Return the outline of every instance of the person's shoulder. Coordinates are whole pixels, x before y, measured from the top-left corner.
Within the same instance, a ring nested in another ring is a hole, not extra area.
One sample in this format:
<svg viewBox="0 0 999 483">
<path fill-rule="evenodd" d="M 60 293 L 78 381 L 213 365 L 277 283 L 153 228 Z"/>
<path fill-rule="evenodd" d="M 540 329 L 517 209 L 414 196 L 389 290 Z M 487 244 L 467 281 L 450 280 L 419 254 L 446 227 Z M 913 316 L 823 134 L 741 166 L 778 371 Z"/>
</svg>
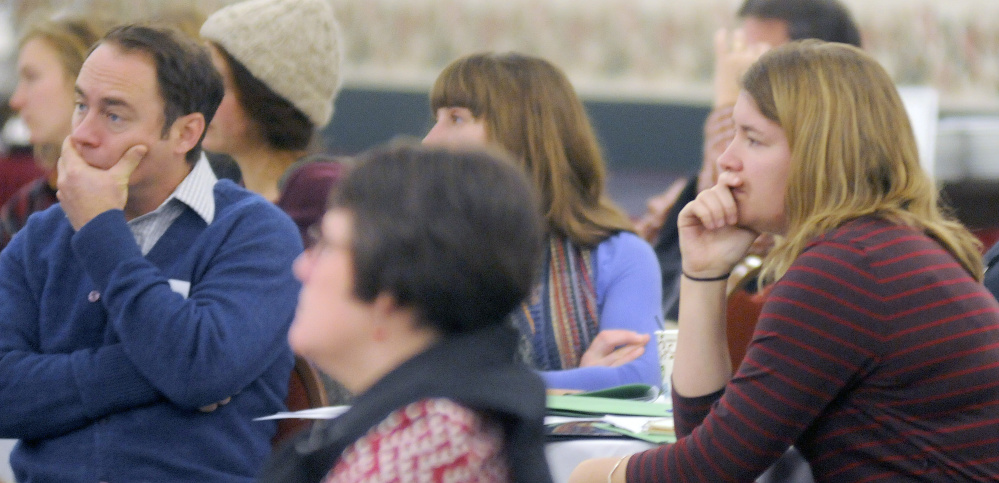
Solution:
<svg viewBox="0 0 999 483">
<path fill-rule="evenodd" d="M 853 268 L 846 273 L 866 273 L 872 276 L 883 271 L 886 262 L 890 260 L 915 260 L 905 254 L 940 252 L 933 256 L 948 256 L 942 248 L 927 235 L 912 227 L 876 217 L 861 217 L 849 221 L 813 239 L 805 248 L 794 264 L 798 266 L 807 265 L 823 269 L 838 266 L 848 266 Z"/>
<path fill-rule="evenodd" d="M 651 246 L 645 240 L 630 232 L 621 231 L 608 238 L 598 245 L 594 258 L 594 263 L 596 270 L 596 288 L 598 297 L 602 297 L 609 288 L 625 281 L 655 290 L 657 294 L 661 291 L 661 275 L 659 261 Z M 652 295 L 657 298 L 661 295 Z"/>
<path fill-rule="evenodd" d="M 301 236 L 296 225 L 286 213 L 273 203 L 241 186 L 237 185 L 230 180 L 224 179 L 218 181 L 213 188 L 215 203 L 215 216 L 212 225 L 223 227 L 238 225 L 244 230 L 255 231 L 252 227 L 266 227 L 267 232 L 277 232 L 286 233 L 289 238 L 301 243 Z"/>
<path fill-rule="evenodd" d="M 435 436 L 429 432 L 448 434 L 450 438 L 465 436 L 472 437 L 486 429 L 486 420 L 475 411 L 453 400 L 446 398 L 437 397 L 418 400 L 396 410 L 383 420 L 374 431 L 382 435 L 395 434 L 407 434 L 416 439 L 422 439 Z"/>
<path fill-rule="evenodd" d="M 471 472 L 478 474 L 478 481 L 507 481 L 508 469 L 502 457 L 503 441 L 502 431 L 497 425 L 485 424 L 484 419 L 474 411 L 449 399 L 431 398 L 411 403 L 395 411 L 345 451 L 340 461 L 328 476 L 328 481 L 346 481 L 373 480 L 386 475 L 406 474 L 413 481 L 433 480 L 435 476 Z M 404 452 L 411 457 L 403 459 L 397 455 Z"/>
<path fill-rule="evenodd" d="M 647 248 L 652 249 L 649 243 L 634 233 L 629 231 L 619 231 L 606 239 L 599 244 L 600 247 L 608 246 L 617 247 L 618 249 L 631 250 L 643 250 Z"/>
<path fill-rule="evenodd" d="M 502 446 L 502 436 L 495 424 L 472 409 L 453 400 L 445 398 L 428 398 L 411 403 L 395 412 L 382 422 L 381 434 L 393 433 L 406 435 L 405 439 L 414 443 L 421 442 L 431 442 L 430 447 L 439 448 L 446 445 L 459 452 L 482 445 L 493 446 L 496 451 Z"/>
<path fill-rule="evenodd" d="M 650 244 L 646 241 L 634 233 L 626 231 L 620 231 L 606 239 L 599 244 L 597 248 L 597 257 L 609 263 L 614 260 L 638 260 L 642 261 L 655 260 L 656 256 Z"/>
<path fill-rule="evenodd" d="M 266 202 L 263 197 L 233 182 L 232 180 L 223 178 L 218 180 L 213 186 L 213 194 L 217 205 L 221 204 L 221 208 L 226 208 L 231 205 L 252 204 L 257 201 Z"/>
<path fill-rule="evenodd" d="M 847 245 L 861 249 L 872 246 L 876 246 L 887 241 L 904 236 L 910 236 L 917 233 L 914 229 L 875 217 L 861 217 L 850 220 L 835 228 L 815 237 L 809 245 L 814 246 Z"/>
<path fill-rule="evenodd" d="M 299 161 L 289 167 L 279 184 L 283 194 L 287 189 L 298 190 L 304 189 L 311 190 L 315 187 L 327 189 L 338 181 L 345 175 L 348 165 L 345 159 L 336 157 L 321 155 L 314 155 Z"/>
<path fill-rule="evenodd" d="M 28 214 L 27 222 L 22 230 L 29 230 L 29 232 L 38 232 L 41 236 L 51 235 L 53 230 L 63 227 L 71 227 L 66 216 L 61 207 L 61 205 L 57 203 L 42 210 L 33 212 Z"/>
<path fill-rule="evenodd" d="M 31 198 L 39 196 L 39 193 L 44 192 L 44 188 L 48 185 L 48 180 L 45 178 L 37 178 L 19 187 L 17 191 L 8 199 L 5 205 L 10 205 L 19 203 L 23 204 L 27 204 Z"/>
<path fill-rule="evenodd" d="M 216 207 L 216 215 L 224 216 L 233 214 L 272 217 L 287 219 L 287 215 L 277 206 L 260 195 L 234 183 L 227 179 L 222 179 L 215 183 L 213 190 Z"/>
<path fill-rule="evenodd" d="M 406 407 L 406 412 L 412 414 L 427 418 L 453 421 L 459 425 L 471 427 L 479 423 L 481 419 L 477 413 L 471 409 L 459 403 L 447 398 L 429 398 L 412 403 Z"/>
<path fill-rule="evenodd" d="M 69 243 L 74 231 L 60 205 L 56 204 L 40 211 L 30 213 L 23 227 L 15 233 L 4 249 L 4 251 L 27 250 L 25 258 L 32 262 L 42 262 L 51 258 L 38 255 L 41 251 L 57 247 L 61 244 L 65 245 L 65 249 L 56 248 L 55 253 L 65 252 L 70 253 Z"/>
</svg>

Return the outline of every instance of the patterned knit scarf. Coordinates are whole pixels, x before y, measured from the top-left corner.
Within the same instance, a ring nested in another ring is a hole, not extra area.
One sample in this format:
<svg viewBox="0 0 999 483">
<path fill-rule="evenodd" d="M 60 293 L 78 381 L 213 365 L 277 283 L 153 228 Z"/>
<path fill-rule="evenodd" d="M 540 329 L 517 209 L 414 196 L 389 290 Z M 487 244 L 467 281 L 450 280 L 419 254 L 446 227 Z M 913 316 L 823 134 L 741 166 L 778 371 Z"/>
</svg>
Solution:
<svg viewBox="0 0 999 483">
<path fill-rule="evenodd" d="M 538 370 L 556 370 L 577 368 L 582 355 L 598 332 L 598 321 L 592 250 L 578 247 L 566 238 L 551 236 L 549 240 L 549 248 L 539 282 L 530 298 L 512 315 L 516 326 L 529 342 L 521 345 L 529 347 L 529 359 Z"/>
</svg>

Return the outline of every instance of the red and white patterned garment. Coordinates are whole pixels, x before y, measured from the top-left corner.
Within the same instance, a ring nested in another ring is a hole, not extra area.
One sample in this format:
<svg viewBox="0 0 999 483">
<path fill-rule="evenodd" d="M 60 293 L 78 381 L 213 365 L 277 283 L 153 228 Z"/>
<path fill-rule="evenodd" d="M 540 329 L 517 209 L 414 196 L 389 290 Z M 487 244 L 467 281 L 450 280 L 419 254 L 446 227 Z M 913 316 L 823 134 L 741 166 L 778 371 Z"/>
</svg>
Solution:
<svg viewBox="0 0 999 483">
<path fill-rule="evenodd" d="M 503 439 L 501 427 L 489 423 L 474 412 L 447 399 L 440 398 L 418 401 L 396 411 L 346 449 L 338 462 L 326 477 L 325 483 L 386 482 L 508 482 L 508 468 L 503 452 Z"/>
</svg>

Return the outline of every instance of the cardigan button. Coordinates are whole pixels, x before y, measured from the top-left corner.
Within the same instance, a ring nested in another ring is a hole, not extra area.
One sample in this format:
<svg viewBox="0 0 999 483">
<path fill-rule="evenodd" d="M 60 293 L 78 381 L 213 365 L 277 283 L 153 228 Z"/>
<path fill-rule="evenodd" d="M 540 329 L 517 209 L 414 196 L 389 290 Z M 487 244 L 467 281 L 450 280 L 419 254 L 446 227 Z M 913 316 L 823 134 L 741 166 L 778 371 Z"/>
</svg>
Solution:
<svg viewBox="0 0 999 483">
<path fill-rule="evenodd" d="M 93 303 L 93 302 L 97 302 L 100 298 L 100 294 L 98 291 L 94 290 L 88 294 L 88 300 Z"/>
</svg>

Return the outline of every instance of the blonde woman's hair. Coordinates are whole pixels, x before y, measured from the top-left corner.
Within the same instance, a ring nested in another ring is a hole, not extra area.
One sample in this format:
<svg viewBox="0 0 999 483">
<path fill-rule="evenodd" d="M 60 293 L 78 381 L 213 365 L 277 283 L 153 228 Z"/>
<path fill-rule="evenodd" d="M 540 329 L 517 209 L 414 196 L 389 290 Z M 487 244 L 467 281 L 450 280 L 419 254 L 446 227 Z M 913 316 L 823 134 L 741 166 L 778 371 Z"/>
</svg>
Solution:
<svg viewBox="0 0 999 483">
<path fill-rule="evenodd" d="M 766 258 L 762 275 L 764 281 L 771 282 L 781 277 L 814 237 L 861 216 L 874 216 L 918 229 L 939 242 L 977 281 L 982 279 L 981 243 L 962 225 L 941 209 L 935 184 L 920 165 L 915 139 L 904 107 L 893 83 L 885 70 L 872 58 L 856 47 L 810 40 L 788 44 L 767 53 L 748 71 L 743 80 L 743 87 L 756 103 L 762 114 L 782 127 L 790 145 L 792 159 L 785 198 L 786 232 Z"/>
<path fill-rule="evenodd" d="M 469 109 L 475 118 L 484 120 L 488 139 L 502 146 L 520 162 L 537 192 L 549 231 L 569 238 L 578 245 L 594 246 L 617 232 L 633 230 L 628 216 L 610 201 L 605 191 L 605 166 L 600 147 L 582 104 L 564 73 L 545 59 L 514 53 L 479 53 L 458 59 L 445 68 L 434 84 L 430 97 L 431 111 L 444 107 L 463 107 Z"/>
<path fill-rule="evenodd" d="M 32 40 L 39 39 L 43 40 L 57 53 L 61 66 L 69 80 L 74 81 L 79 73 L 92 45 L 103 36 L 110 24 L 107 20 L 82 16 L 59 16 L 55 18 L 41 20 L 31 24 L 20 36 L 19 48 L 23 48 L 26 43 Z"/>
<path fill-rule="evenodd" d="M 80 16 L 57 16 L 53 18 L 36 17 L 22 33 L 17 47 L 20 51 L 29 41 L 38 40 L 43 42 L 55 52 L 67 81 L 67 89 L 71 90 L 92 45 L 98 41 L 110 25 L 109 21 L 95 17 Z M 55 166 L 61 150 L 61 144 L 38 144 L 33 147 L 35 158 L 48 169 Z M 71 115 L 68 111 L 67 117 Z"/>
<path fill-rule="evenodd" d="M 71 89 L 92 47 L 112 27 L 127 20 L 123 8 L 110 8 L 118 4 L 97 2 L 88 9 L 77 9 L 55 12 L 42 8 L 28 15 L 28 25 L 20 34 L 18 46 L 19 50 L 31 40 L 42 40 L 56 53 L 68 82 L 68 88 Z M 134 3 L 120 4 L 140 13 L 135 21 L 171 26 L 194 39 L 199 39 L 198 31 L 205 18 L 204 13 L 194 5 L 189 6 L 169 4 L 154 8 L 153 4 L 138 9 Z M 61 144 L 40 144 L 34 146 L 35 157 L 47 166 L 54 166 L 60 154 Z"/>
</svg>

